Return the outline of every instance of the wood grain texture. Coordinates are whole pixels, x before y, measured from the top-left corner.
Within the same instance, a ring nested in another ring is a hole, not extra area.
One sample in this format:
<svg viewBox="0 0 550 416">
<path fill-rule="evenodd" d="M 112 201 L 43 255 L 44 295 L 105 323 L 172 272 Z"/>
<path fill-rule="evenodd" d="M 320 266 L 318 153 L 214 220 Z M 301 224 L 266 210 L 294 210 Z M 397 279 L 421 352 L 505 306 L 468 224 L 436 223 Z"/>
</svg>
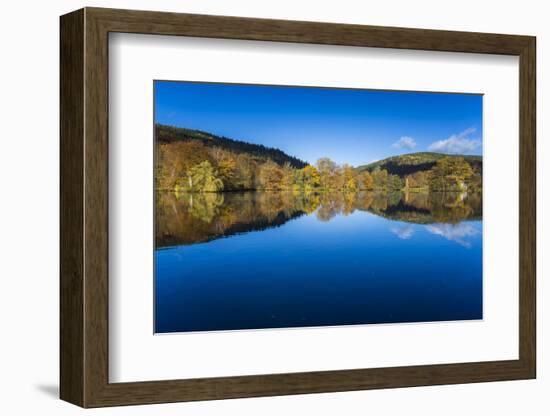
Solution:
<svg viewBox="0 0 550 416">
<path fill-rule="evenodd" d="M 534 37 L 523 50 L 520 55 L 520 101 L 519 105 L 520 123 L 520 184 L 519 188 L 520 202 L 519 212 L 520 218 L 519 230 L 520 246 L 519 272 L 520 288 L 519 294 L 520 316 L 519 322 L 520 328 L 520 359 L 529 370 L 532 377 L 536 378 L 536 41 Z"/>
<path fill-rule="evenodd" d="M 102 29 L 98 20 L 91 17 L 90 13 L 85 12 L 85 42 L 86 48 L 84 54 L 86 64 L 84 69 L 85 89 L 85 105 L 84 152 L 85 164 L 84 179 L 85 191 L 84 204 L 85 216 L 84 220 L 85 240 L 84 272 L 85 276 L 84 285 L 86 298 L 84 303 L 86 341 L 85 346 L 85 407 L 96 401 L 108 379 L 108 222 L 109 218 L 108 211 L 108 32 Z"/>
<path fill-rule="evenodd" d="M 495 34 L 402 28 L 373 26 L 280 20 L 172 13 L 91 8 L 85 10 L 107 30 L 113 32 L 136 33 L 198 37 L 306 43 L 353 46 L 462 52 L 518 55 L 529 42 L 530 37 Z"/>
<path fill-rule="evenodd" d="M 84 346 L 84 322 L 83 307 L 84 301 L 83 278 L 84 233 L 83 224 L 83 202 L 84 192 L 83 179 L 84 159 L 83 155 L 84 121 L 83 107 L 84 103 L 84 80 L 83 76 L 84 62 L 84 11 L 78 11 L 61 19 L 60 26 L 60 160 L 60 398 L 82 406 L 84 404 L 83 379 L 85 372 L 83 356 Z"/>
<path fill-rule="evenodd" d="M 536 223 L 535 166 L 535 41 L 534 37 L 321 23 L 88 8 L 61 17 L 61 362 L 61 398 L 84 407 L 91 407 L 341 391 L 534 378 L 536 373 L 535 296 L 535 227 Z M 108 101 L 108 32 L 116 32 L 356 46 L 515 55 L 520 56 L 520 267 L 519 274 L 520 296 L 519 360 L 350 370 L 126 383 L 109 383 L 108 378 Z"/>
</svg>

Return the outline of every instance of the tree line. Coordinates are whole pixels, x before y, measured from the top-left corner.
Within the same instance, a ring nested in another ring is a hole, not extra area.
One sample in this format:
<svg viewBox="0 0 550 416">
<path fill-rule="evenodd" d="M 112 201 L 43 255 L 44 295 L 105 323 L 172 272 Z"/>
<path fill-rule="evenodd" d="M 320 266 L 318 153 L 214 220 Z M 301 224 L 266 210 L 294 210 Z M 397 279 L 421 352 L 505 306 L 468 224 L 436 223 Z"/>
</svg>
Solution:
<svg viewBox="0 0 550 416">
<path fill-rule="evenodd" d="M 250 190 L 308 192 L 320 192 L 337 191 L 348 193 L 364 191 L 387 192 L 401 191 L 420 192 L 433 191 L 440 192 L 481 190 L 481 173 L 472 169 L 471 165 L 461 157 L 444 157 L 438 160 L 431 169 L 402 176 L 391 174 L 385 169 L 377 167 L 370 171 L 366 170 L 360 171 L 347 164 L 339 165 L 327 157 L 320 158 L 314 165 L 305 164 L 301 168 L 288 162 L 278 163 L 268 157 L 230 150 L 218 146 L 206 145 L 196 140 L 161 142 L 157 145 L 156 175 L 156 189 L 180 192 L 214 192 Z"/>
</svg>

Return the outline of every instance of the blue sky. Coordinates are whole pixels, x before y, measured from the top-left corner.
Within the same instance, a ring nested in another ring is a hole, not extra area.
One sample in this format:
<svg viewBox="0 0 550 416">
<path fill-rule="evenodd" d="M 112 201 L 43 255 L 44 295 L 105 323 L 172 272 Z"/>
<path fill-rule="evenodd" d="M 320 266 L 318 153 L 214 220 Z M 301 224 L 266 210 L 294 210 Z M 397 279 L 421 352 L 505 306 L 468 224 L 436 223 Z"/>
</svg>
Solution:
<svg viewBox="0 0 550 416">
<path fill-rule="evenodd" d="M 202 130 L 231 138 L 278 148 L 289 154 L 313 164 L 318 158 L 326 156 L 339 163 L 347 163 L 356 166 L 394 155 L 422 151 L 432 151 L 481 155 L 482 148 L 482 95 L 464 94 L 404 92 L 370 90 L 274 86 L 155 81 L 155 122 L 176 126 Z"/>
</svg>

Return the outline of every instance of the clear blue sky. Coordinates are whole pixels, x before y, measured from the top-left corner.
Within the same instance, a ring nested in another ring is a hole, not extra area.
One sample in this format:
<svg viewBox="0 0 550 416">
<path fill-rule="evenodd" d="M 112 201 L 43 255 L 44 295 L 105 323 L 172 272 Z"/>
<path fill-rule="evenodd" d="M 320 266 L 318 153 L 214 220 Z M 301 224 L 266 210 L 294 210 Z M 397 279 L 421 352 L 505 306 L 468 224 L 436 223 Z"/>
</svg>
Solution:
<svg viewBox="0 0 550 416">
<path fill-rule="evenodd" d="M 315 163 L 318 158 L 326 156 L 339 163 L 347 163 L 356 166 L 394 155 L 422 151 L 435 151 L 447 153 L 482 154 L 482 95 L 405 92 L 349 89 L 272 86 L 155 81 L 155 122 L 205 131 L 235 139 L 277 148 L 310 163 Z"/>
</svg>

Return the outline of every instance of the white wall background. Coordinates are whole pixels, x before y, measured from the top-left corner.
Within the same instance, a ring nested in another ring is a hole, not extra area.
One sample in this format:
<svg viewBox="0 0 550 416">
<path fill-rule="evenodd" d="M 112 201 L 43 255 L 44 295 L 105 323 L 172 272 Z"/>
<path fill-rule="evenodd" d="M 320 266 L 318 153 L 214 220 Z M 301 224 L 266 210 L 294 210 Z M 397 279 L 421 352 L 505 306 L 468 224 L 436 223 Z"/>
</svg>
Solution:
<svg viewBox="0 0 550 416">
<path fill-rule="evenodd" d="M 0 118 L 1 122 L 0 179 L 3 199 L 0 208 L 0 259 L 1 275 L 0 310 L 2 337 L 0 344 L 0 408 L 2 415 L 32 414 L 79 415 L 83 410 L 58 400 L 58 162 L 58 121 L 59 53 L 58 16 L 84 6 L 95 6 L 288 19 L 536 35 L 538 43 L 538 213 L 538 301 L 539 359 L 538 380 L 328 394 L 324 394 L 90 410 L 85 413 L 108 415 L 208 415 L 351 414 L 409 414 L 413 415 L 516 414 L 545 415 L 549 412 L 550 364 L 544 350 L 548 343 L 548 332 L 542 329 L 550 310 L 544 304 L 550 297 L 544 276 L 549 264 L 542 256 L 550 235 L 549 222 L 543 218 L 542 212 L 549 209 L 548 190 L 544 191 L 550 170 L 541 165 L 550 162 L 550 146 L 544 140 L 545 103 L 550 101 L 550 79 L 544 75 L 550 71 L 550 29 L 544 2 L 533 0 L 513 1 L 473 1 L 447 2 L 423 0 L 378 2 L 302 0 L 255 1 L 251 0 L 158 0 L 82 1 L 54 0 L 47 2 L 20 0 L 3 4 L 0 20 L 2 59 L 0 67 Z"/>
</svg>

